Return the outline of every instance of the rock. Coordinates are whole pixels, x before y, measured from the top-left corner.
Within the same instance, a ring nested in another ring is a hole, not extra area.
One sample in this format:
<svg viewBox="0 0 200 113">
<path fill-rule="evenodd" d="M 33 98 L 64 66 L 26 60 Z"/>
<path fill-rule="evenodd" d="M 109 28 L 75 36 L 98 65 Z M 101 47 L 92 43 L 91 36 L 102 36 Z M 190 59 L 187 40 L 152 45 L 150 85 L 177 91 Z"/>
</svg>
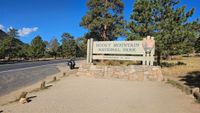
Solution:
<svg viewBox="0 0 200 113">
<path fill-rule="evenodd" d="M 144 81 L 144 75 L 140 76 L 138 76 L 138 80 L 140 81 Z"/>
<path fill-rule="evenodd" d="M 128 80 L 132 81 L 135 80 L 134 77 L 134 75 L 129 75 L 128 78 Z"/>
<path fill-rule="evenodd" d="M 166 82 L 168 81 L 168 78 L 167 77 L 163 77 L 163 81 Z"/>
<path fill-rule="evenodd" d="M 149 75 L 150 74 L 149 71 L 145 71 L 144 73 L 145 75 Z"/>
<path fill-rule="evenodd" d="M 153 66 L 152 70 L 155 71 L 156 70 L 160 70 L 160 67 L 156 66 Z"/>
<path fill-rule="evenodd" d="M 196 92 L 200 92 L 200 89 L 197 87 L 193 88 L 192 89 L 192 94 L 194 94 Z"/>
<path fill-rule="evenodd" d="M 192 89 L 190 87 L 186 86 L 184 86 L 185 92 L 188 96 L 189 95 L 192 93 Z"/>
<path fill-rule="evenodd" d="M 28 103 L 27 99 L 25 98 L 21 98 L 19 101 L 19 103 L 23 104 Z"/>
<path fill-rule="evenodd" d="M 193 96 L 199 101 L 200 101 L 200 92 L 194 92 Z"/>
</svg>

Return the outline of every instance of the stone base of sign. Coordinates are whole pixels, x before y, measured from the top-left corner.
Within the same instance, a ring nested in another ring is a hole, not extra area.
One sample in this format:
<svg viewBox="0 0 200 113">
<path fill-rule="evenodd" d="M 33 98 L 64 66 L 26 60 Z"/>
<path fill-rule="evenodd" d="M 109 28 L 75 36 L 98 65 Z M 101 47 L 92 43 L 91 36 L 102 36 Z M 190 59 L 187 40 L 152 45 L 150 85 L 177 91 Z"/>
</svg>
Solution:
<svg viewBox="0 0 200 113">
<path fill-rule="evenodd" d="M 135 81 L 143 81 L 147 80 L 158 81 L 163 81 L 164 78 L 163 77 L 161 70 L 161 68 L 157 66 L 151 66 L 139 65 L 121 66 L 104 66 L 89 64 L 81 64 L 77 73 L 77 76 L 88 76 L 98 78 L 114 78 L 125 79 Z"/>
</svg>

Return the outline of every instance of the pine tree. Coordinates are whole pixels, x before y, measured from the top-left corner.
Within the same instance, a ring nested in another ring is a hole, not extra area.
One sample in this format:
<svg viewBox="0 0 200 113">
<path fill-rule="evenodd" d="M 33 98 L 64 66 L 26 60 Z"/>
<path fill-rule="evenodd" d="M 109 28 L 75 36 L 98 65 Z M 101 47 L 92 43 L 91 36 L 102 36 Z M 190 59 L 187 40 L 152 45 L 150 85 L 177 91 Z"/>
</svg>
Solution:
<svg viewBox="0 0 200 113">
<path fill-rule="evenodd" d="M 62 56 L 64 57 L 71 58 L 76 56 L 76 54 L 77 46 L 73 36 L 72 36 L 68 33 L 63 33 L 62 38 L 61 42 L 62 40 Z"/>
<path fill-rule="evenodd" d="M 59 43 L 56 37 L 55 38 L 54 36 L 50 42 L 49 47 L 50 54 L 54 56 L 55 58 L 55 60 L 58 54 L 59 44 Z"/>
<path fill-rule="evenodd" d="M 85 57 L 87 53 L 87 42 L 86 38 L 82 37 L 79 38 L 78 38 L 74 41 L 76 41 L 77 48 L 76 55 L 79 57 Z"/>
<path fill-rule="evenodd" d="M 22 48 L 22 46 L 25 44 L 17 38 L 19 37 L 18 34 L 18 30 L 13 28 L 12 28 L 7 32 L 7 36 L 5 37 L 4 38 L 2 44 L 2 48 L 1 46 L 3 54 L 6 58 L 7 56 L 9 61 L 11 58 L 15 58 L 19 57 L 19 54 L 18 54 Z"/>
<path fill-rule="evenodd" d="M 18 30 L 14 28 L 11 28 L 7 31 L 9 32 L 7 33 L 10 37 L 15 38 L 19 38 L 18 31 Z"/>
<path fill-rule="evenodd" d="M 94 38 L 96 40 L 100 40 L 104 41 L 109 40 L 114 40 L 118 38 L 116 37 L 122 36 L 124 31 L 124 24 L 123 15 L 122 17 L 124 5 L 121 0 L 89 0 L 87 3 L 88 10 L 87 14 L 83 17 L 81 22 L 80 25 L 89 30 L 89 33 L 86 35 L 90 38 Z"/>
<path fill-rule="evenodd" d="M 193 26 L 193 29 L 197 30 L 197 40 L 195 41 L 195 45 L 194 48 L 195 46 L 195 51 L 196 53 L 200 53 L 200 22 L 198 18 L 195 24 L 197 26 Z"/>
<path fill-rule="evenodd" d="M 31 46 L 28 44 L 24 44 L 21 49 L 21 51 L 20 49 L 18 53 L 17 53 L 19 58 L 23 58 L 27 60 L 28 59 L 31 57 Z"/>
<path fill-rule="evenodd" d="M 40 36 L 36 36 L 31 42 L 32 57 L 35 58 L 42 58 L 40 57 L 44 56 L 45 48 L 46 46 L 44 42 Z"/>
<path fill-rule="evenodd" d="M 15 58 L 19 56 L 18 55 L 17 53 L 21 50 L 22 46 L 21 41 L 15 38 L 8 36 L 9 37 L 5 37 L 3 41 L 2 45 L 1 49 L 2 47 L 3 56 L 8 57 L 8 60 L 11 60 L 11 58 Z"/>
<path fill-rule="evenodd" d="M 164 55 L 165 56 L 181 54 L 187 53 L 192 51 L 194 46 L 194 42 L 196 37 L 196 31 L 192 29 L 192 23 L 189 23 L 187 22 L 188 18 L 192 16 L 194 12 L 194 9 L 192 9 L 187 12 L 185 10 L 186 7 L 184 6 L 180 6 L 182 7 L 174 8 L 181 2 L 178 0 L 155 0 L 154 2 L 157 7 L 156 8 L 156 12 L 159 14 L 156 14 L 156 24 L 157 28 L 156 29 L 155 38 L 157 42 L 156 44 L 158 56 Z M 158 60 L 160 59 L 159 57 Z"/>
<path fill-rule="evenodd" d="M 129 31 L 130 31 L 128 36 L 129 36 L 128 40 L 137 39 L 141 39 L 147 36 L 148 35 L 154 36 L 156 41 L 156 52 L 158 57 L 157 61 L 159 65 L 160 63 L 160 56 L 166 56 L 180 54 L 190 52 L 193 50 L 195 39 L 196 41 L 196 30 L 192 29 L 193 26 L 195 26 L 195 22 L 188 23 L 187 21 L 189 17 L 193 16 L 194 9 L 190 10 L 187 13 L 185 10 L 186 6 L 177 7 L 180 1 L 178 0 L 136 0 L 134 7 L 134 11 L 131 16 L 131 20 L 128 26 Z"/>
<path fill-rule="evenodd" d="M 134 40 L 141 39 L 149 35 L 153 35 L 153 33 L 155 29 L 155 19 L 153 13 L 153 8 L 154 8 L 151 0 L 136 0 L 134 6 L 132 13 L 130 17 L 130 21 L 127 26 L 128 30 L 127 35 L 127 39 L 130 40 Z"/>
<path fill-rule="evenodd" d="M 200 53 L 200 36 L 196 41 L 195 45 L 195 49 L 196 53 Z"/>
</svg>

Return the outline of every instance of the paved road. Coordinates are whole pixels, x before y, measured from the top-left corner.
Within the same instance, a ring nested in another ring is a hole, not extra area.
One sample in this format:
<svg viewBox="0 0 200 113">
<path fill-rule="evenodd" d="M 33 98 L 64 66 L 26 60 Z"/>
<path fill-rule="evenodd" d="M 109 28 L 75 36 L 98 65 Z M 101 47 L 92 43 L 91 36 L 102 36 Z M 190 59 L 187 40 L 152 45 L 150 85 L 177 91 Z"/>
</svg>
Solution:
<svg viewBox="0 0 200 113">
<path fill-rule="evenodd" d="M 0 96 L 13 91 L 22 87 L 30 85 L 39 81 L 49 76 L 59 72 L 59 69 L 55 68 L 58 63 L 63 63 L 67 61 L 65 60 L 57 60 L 53 61 L 47 61 L 29 62 L 12 64 L 0 65 Z"/>
<path fill-rule="evenodd" d="M 65 59 L 64 60 L 60 60 L 46 61 L 42 61 L 30 62 L 18 63 L 12 64 L 8 64 L 0 65 L 0 73 L 7 72 L 7 71 L 20 69 L 33 67 L 38 66 L 46 65 L 60 63 L 68 61 Z"/>
</svg>

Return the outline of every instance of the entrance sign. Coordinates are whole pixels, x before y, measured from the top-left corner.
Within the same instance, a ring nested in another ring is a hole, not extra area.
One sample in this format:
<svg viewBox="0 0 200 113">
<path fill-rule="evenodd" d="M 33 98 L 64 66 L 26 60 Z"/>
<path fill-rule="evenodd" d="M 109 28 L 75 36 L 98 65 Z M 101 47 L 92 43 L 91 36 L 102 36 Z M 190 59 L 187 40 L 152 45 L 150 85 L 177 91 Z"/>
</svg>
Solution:
<svg viewBox="0 0 200 113">
<path fill-rule="evenodd" d="M 153 37 L 148 36 L 142 41 L 93 41 L 93 39 L 88 39 L 87 48 L 87 61 L 88 63 L 92 63 L 93 60 L 102 60 L 100 59 L 107 60 L 127 60 L 142 61 L 143 63 L 143 65 L 153 65 L 154 60 L 155 46 L 155 42 L 153 38 Z"/>
<path fill-rule="evenodd" d="M 93 42 L 93 53 L 96 54 L 103 54 L 101 53 L 106 54 L 143 54 L 143 48 L 141 43 L 143 42 L 140 41 L 97 41 Z"/>
</svg>

